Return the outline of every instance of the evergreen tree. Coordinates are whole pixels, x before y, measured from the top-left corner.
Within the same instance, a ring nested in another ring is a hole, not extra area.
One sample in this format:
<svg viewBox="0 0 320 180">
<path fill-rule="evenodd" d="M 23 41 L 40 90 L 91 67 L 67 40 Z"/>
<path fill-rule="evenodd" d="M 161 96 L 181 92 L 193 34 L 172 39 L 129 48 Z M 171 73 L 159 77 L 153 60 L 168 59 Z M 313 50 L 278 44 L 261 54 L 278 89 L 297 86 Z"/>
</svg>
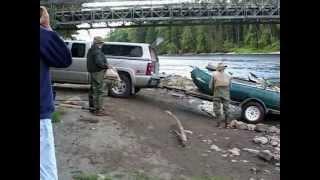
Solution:
<svg viewBox="0 0 320 180">
<path fill-rule="evenodd" d="M 264 48 L 269 46 L 270 48 L 271 44 L 271 34 L 269 29 L 267 28 L 262 28 L 261 35 L 259 39 L 259 47 Z"/>
<path fill-rule="evenodd" d="M 195 26 L 177 26 L 155 27 L 142 27 L 138 28 L 116 29 L 109 34 L 107 39 L 110 41 L 139 42 L 151 43 L 158 37 L 163 37 L 164 41 L 157 49 L 158 53 L 162 54 L 173 53 L 194 53 L 223 52 L 228 52 L 238 48 L 248 49 L 249 51 L 262 50 L 279 51 L 280 47 L 280 25 L 268 24 L 270 25 L 248 25 L 244 24 L 230 25 L 213 24 L 215 25 Z M 67 37 L 69 33 L 65 33 Z"/>
<path fill-rule="evenodd" d="M 209 46 L 207 37 L 208 35 L 204 26 L 200 26 L 202 27 L 198 27 L 197 37 L 196 44 L 196 49 L 197 53 L 206 53 L 208 52 L 208 48 Z"/>
<path fill-rule="evenodd" d="M 140 28 L 135 28 L 134 33 L 135 36 L 133 38 L 134 42 L 141 43 L 145 42 L 146 32 L 146 27 L 138 27 Z"/>
<path fill-rule="evenodd" d="M 190 26 L 187 26 L 183 28 L 182 38 L 181 41 L 182 51 L 185 53 L 191 52 L 191 51 L 193 48 L 194 44 L 191 28 Z"/>
<path fill-rule="evenodd" d="M 108 41 L 121 42 L 130 42 L 128 35 L 128 31 L 125 29 L 119 29 L 121 30 L 116 30 L 110 33 L 108 37 L 107 38 Z"/>
<path fill-rule="evenodd" d="M 174 43 L 172 42 L 168 42 L 170 43 L 166 44 L 167 53 L 170 54 L 177 54 L 178 53 L 178 49 Z"/>
<path fill-rule="evenodd" d="M 177 49 L 178 53 L 180 52 L 182 48 L 181 49 L 181 44 L 182 30 L 181 26 L 175 26 L 171 28 L 171 40 L 173 44 L 174 44 Z"/>
<path fill-rule="evenodd" d="M 250 25 L 249 25 L 244 39 L 244 43 L 246 46 L 247 47 L 252 48 L 256 48 L 256 38 L 254 30 L 252 26 Z"/>
<path fill-rule="evenodd" d="M 157 37 L 157 33 L 155 27 L 151 27 L 147 28 L 147 30 L 145 40 L 146 43 L 150 43 L 150 44 L 155 41 Z"/>
</svg>

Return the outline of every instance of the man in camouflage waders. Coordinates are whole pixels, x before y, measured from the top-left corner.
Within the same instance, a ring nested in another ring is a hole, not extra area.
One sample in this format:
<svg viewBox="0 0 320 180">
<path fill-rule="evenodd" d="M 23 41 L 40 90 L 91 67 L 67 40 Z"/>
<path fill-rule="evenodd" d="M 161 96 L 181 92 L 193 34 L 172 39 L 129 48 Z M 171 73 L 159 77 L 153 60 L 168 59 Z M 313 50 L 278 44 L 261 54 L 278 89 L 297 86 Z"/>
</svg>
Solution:
<svg viewBox="0 0 320 180">
<path fill-rule="evenodd" d="M 92 47 L 89 49 L 87 57 L 87 69 L 90 75 L 90 82 L 91 84 L 89 92 L 89 102 L 90 112 L 93 113 L 98 116 L 102 116 L 109 115 L 104 112 L 103 111 L 103 99 L 104 89 L 106 88 L 106 84 L 104 81 L 104 75 L 106 71 L 110 66 L 109 66 L 104 54 L 101 49 L 104 43 L 102 37 L 95 37 L 93 43 Z"/>
<path fill-rule="evenodd" d="M 225 128 L 228 128 L 229 122 L 228 123 L 229 117 L 229 113 L 230 95 L 230 91 L 231 77 L 226 73 L 224 71 L 227 66 L 222 63 L 218 63 L 216 67 L 216 71 L 213 72 L 212 82 L 211 87 L 213 87 L 213 98 L 214 96 L 213 103 L 213 110 L 215 114 L 218 121 L 217 123 L 217 127 L 220 127 L 222 121 L 226 122 L 225 123 Z M 221 110 L 221 104 L 223 107 L 223 112 Z M 222 113 L 225 116 L 223 117 L 222 118 Z"/>
</svg>

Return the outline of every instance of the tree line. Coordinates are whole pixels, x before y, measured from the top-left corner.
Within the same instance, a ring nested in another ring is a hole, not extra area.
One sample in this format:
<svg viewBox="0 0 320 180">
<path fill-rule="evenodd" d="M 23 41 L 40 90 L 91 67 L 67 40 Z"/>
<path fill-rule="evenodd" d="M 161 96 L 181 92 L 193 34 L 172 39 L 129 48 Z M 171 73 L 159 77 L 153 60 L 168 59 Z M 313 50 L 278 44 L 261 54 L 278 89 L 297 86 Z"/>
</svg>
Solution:
<svg viewBox="0 0 320 180">
<path fill-rule="evenodd" d="M 265 52 L 280 51 L 280 25 L 272 24 L 237 24 L 233 25 L 225 24 L 218 24 L 216 25 L 181 26 L 150 27 L 127 28 L 119 29 L 114 29 L 106 38 L 107 41 L 125 42 L 147 43 L 151 43 L 158 37 L 164 37 L 164 42 L 157 48 L 158 54 L 171 54 L 194 53 L 205 53 L 228 52 Z"/>
</svg>

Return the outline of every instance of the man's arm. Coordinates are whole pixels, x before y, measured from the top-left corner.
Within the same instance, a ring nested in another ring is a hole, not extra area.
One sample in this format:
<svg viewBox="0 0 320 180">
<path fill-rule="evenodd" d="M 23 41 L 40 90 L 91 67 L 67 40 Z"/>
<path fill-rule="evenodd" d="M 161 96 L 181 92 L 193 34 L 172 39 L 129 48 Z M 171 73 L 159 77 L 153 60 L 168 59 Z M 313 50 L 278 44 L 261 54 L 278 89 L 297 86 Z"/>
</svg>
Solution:
<svg viewBox="0 0 320 180">
<path fill-rule="evenodd" d="M 64 68 L 69 67 L 72 63 L 72 59 L 71 54 L 69 50 L 62 39 L 54 32 L 41 27 L 40 28 L 40 57 L 49 67 Z"/>
<path fill-rule="evenodd" d="M 96 51 L 95 56 L 95 58 L 94 58 L 96 65 L 100 67 L 100 68 L 107 69 L 109 67 L 108 62 L 107 62 L 105 57 L 103 53 L 98 52 L 98 54 Z"/>
</svg>

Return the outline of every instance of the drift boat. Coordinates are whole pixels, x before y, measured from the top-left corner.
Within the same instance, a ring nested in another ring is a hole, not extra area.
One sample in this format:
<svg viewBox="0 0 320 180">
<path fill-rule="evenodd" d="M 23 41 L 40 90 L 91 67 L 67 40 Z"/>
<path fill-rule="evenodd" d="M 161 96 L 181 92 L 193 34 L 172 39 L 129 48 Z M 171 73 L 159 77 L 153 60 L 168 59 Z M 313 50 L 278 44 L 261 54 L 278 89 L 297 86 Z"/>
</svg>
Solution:
<svg viewBox="0 0 320 180">
<path fill-rule="evenodd" d="M 232 78 L 230 92 L 232 103 L 240 106 L 242 110 L 241 117 L 246 121 L 250 123 L 257 123 L 264 120 L 266 114 L 280 114 L 280 88 L 269 84 L 265 81 L 260 83 L 257 77 L 252 77 L 247 79 L 239 78 Z M 213 95 L 213 91 L 209 88 L 209 84 L 212 76 L 213 71 L 208 69 L 203 68 L 193 67 L 193 69 L 191 72 L 191 77 L 194 83 L 198 88 L 200 92 L 209 95 Z"/>
</svg>

